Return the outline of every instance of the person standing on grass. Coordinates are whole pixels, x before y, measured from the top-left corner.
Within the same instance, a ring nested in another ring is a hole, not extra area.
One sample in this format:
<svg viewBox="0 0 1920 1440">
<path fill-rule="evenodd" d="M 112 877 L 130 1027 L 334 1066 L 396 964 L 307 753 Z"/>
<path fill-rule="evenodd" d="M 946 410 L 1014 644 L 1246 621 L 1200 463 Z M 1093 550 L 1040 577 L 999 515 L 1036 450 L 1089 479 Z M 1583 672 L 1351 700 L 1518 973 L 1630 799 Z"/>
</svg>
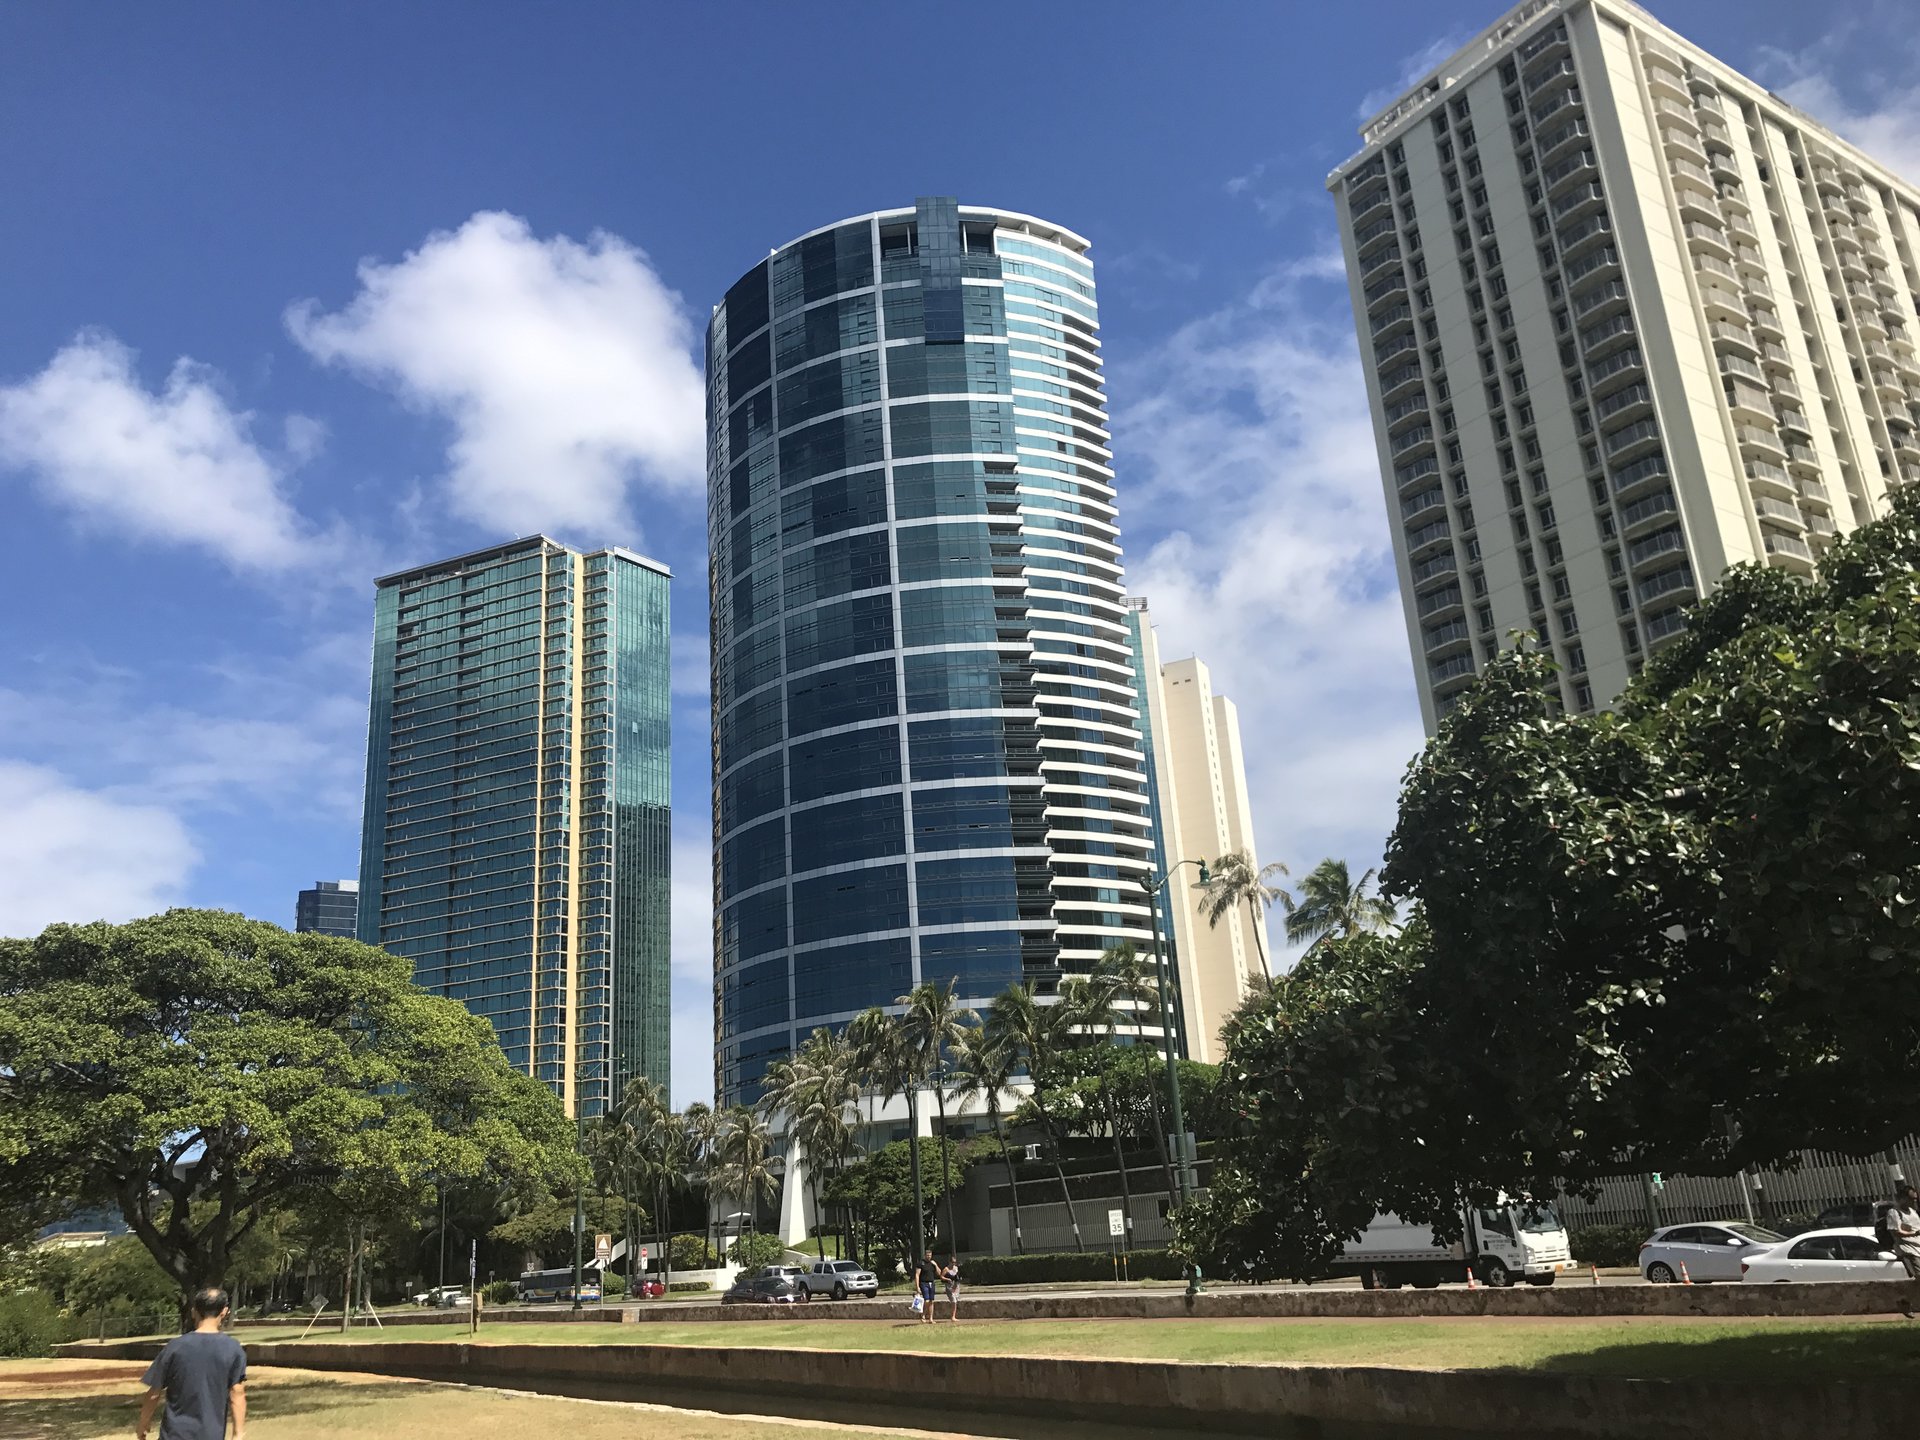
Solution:
<svg viewBox="0 0 1920 1440">
<path fill-rule="evenodd" d="M 1920 1298 L 1920 1193 L 1911 1182 L 1903 1182 L 1898 1188 L 1895 1202 L 1885 1216 L 1884 1225 L 1893 1243 L 1894 1254 L 1902 1264 L 1910 1281 L 1909 1293 L 1902 1307 L 1902 1313 L 1908 1318 L 1915 1318 L 1915 1301 Z"/>
<path fill-rule="evenodd" d="M 242 1345 L 220 1328 L 230 1312 L 226 1291 L 210 1285 L 194 1293 L 189 1304 L 195 1328 L 169 1341 L 142 1378 L 148 1387 L 137 1425 L 138 1440 L 148 1440 L 151 1423 L 164 1397 L 165 1407 L 160 1426 L 160 1440 L 223 1440 L 231 1416 L 234 1440 L 244 1440 L 246 1358 Z"/>
<path fill-rule="evenodd" d="M 928 1248 L 917 1265 L 914 1276 L 914 1283 L 922 1302 L 920 1318 L 922 1323 L 934 1324 L 934 1309 L 936 1290 L 940 1277 L 940 1268 L 934 1258 L 932 1250 Z"/>
<path fill-rule="evenodd" d="M 957 1296 L 959 1284 L 960 1270 L 956 1256 L 950 1254 L 946 1263 L 940 1272 L 949 1306 L 949 1323 L 957 1323 Z"/>
</svg>

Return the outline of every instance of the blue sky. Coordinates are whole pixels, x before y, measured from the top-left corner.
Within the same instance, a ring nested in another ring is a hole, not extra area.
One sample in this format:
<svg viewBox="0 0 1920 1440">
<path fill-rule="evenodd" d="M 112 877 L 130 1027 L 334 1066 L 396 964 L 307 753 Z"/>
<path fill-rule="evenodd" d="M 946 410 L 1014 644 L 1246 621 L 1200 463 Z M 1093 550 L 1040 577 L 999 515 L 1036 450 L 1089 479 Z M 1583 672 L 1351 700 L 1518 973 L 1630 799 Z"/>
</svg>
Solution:
<svg viewBox="0 0 1920 1440">
<path fill-rule="evenodd" d="M 1094 240 L 1132 585 L 1152 597 L 1169 657 L 1199 651 L 1242 708 L 1263 858 L 1374 860 L 1390 823 L 1398 772 L 1421 738 L 1324 174 L 1355 148 L 1357 119 L 1496 17 L 1492 7 L 1428 4 L 658 5 L 9 6 L 0 11 L 0 124 L 10 156 L 0 217 L 0 657 L 0 934 L 183 903 L 224 906 L 288 924 L 301 885 L 356 872 L 372 575 L 541 527 L 581 545 L 631 544 L 676 570 L 676 1100 L 709 1090 L 705 593 L 698 342 L 710 304 L 770 247 L 834 219 L 936 193 L 1047 215 Z M 1659 8 L 1668 24 L 1920 175 L 1913 9 L 1880 3 L 1833 27 L 1830 11 L 1768 0 L 1736 7 L 1687 1 Z"/>
</svg>

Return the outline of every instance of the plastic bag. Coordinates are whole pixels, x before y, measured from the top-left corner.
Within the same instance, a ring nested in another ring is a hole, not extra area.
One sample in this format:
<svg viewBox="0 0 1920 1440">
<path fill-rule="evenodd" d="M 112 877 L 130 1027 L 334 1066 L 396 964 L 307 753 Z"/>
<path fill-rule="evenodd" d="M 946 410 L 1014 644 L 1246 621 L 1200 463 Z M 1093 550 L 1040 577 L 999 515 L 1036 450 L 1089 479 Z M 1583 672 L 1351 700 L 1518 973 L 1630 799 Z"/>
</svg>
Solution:
<svg viewBox="0 0 1920 1440">
<path fill-rule="evenodd" d="M 911 1303 L 911 1310 L 914 1315 L 919 1315 L 923 1313 L 925 1301 L 922 1295 L 916 1293 L 913 1297 Z"/>
</svg>

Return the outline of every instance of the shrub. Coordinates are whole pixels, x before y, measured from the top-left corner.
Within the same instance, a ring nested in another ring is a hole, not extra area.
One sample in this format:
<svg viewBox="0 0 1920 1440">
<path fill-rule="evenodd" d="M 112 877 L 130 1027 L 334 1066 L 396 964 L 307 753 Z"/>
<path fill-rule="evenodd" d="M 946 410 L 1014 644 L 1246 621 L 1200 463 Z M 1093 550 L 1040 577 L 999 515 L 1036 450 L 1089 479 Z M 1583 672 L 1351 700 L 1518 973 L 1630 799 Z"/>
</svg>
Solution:
<svg viewBox="0 0 1920 1440">
<path fill-rule="evenodd" d="M 670 1254 L 673 1267 L 678 1270 L 706 1269 L 716 1267 L 718 1259 L 706 1236 L 688 1233 L 672 1236 L 670 1243 Z"/>
<path fill-rule="evenodd" d="M 626 1295 L 628 1287 L 626 1277 L 618 1272 L 606 1271 L 599 1276 L 603 1295 L 608 1298 Z"/>
<path fill-rule="evenodd" d="M 707 1292 L 713 1289 L 709 1281 L 675 1281 L 670 1284 L 668 1288 L 671 1293 L 678 1293 Z"/>
<path fill-rule="evenodd" d="M 1573 1257 L 1582 1263 L 1610 1267 L 1637 1266 L 1639 1247 L 1647 1232 L 1644 1227 L 1629 1225 L 1595 1225 L 1572 1230 L 1570 1237 L 1570 1246 Z"/>
<path fill-rule="evenodd" d="M 511 1305 L 519 1299 L 518 1285 L 513 1280 L 495 1280 L 488 1283 L 482 1287 L 482 1299 L 487 1306 Z"/>
<path fill-rule="evenodd" d="M 67 1338 L 65 1324 L 51 1295 L 38 1289 L 0 1295 L 0 1356 L 19 1357 L 43 1357 L 49 1355 L 54 1344 Z"/>
<path fill-rule="evenodd" d="M 777 1236 L 759 1233 L 738 1236 L 729 1248 L 729 1258 L 744 1269 L 780 1263 L 786 1252 L 786 1247 Z"/>
<path fill-rule="evenodd" d="M 1090 1251 L 1083 1253 L 1066 1253 L 979 1257 L 962 1261 L 962 1283 L 977 1285 L 1062 1282 L 1067 1281 L 1112 1280 L 1118 1275 L 1110 1251 Z M 1135 1249 L 1126 1258 L 1125 1274 L 1134 1279 L 1180 1279 L 1185 1274 L 1182 1259 L 1165 1249 Z"/>
</svg>

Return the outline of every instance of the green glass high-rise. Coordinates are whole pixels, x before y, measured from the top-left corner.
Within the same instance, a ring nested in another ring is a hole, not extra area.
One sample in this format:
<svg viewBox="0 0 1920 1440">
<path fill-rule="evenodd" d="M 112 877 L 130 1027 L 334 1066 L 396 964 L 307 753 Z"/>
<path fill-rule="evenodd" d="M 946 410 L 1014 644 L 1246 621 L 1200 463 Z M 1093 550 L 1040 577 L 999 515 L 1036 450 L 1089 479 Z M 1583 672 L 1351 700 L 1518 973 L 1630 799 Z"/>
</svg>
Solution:
<svg viewBox="0 0 1920 1440">
<path fill-rule="evenodd" d="M 638 1075 L 666 1085 L 669 1075 L 669 676 L 669 572 L 656 562 L 617 548 L 584 553 L 543 536 L 534 536 L 384 577 L 377 585 L 358 938 L 412 960 L 417 983 L 489 1019 L 510 1061 L 553 1087 L 570 1113 L 599 1114 Z"/>
</svg>

